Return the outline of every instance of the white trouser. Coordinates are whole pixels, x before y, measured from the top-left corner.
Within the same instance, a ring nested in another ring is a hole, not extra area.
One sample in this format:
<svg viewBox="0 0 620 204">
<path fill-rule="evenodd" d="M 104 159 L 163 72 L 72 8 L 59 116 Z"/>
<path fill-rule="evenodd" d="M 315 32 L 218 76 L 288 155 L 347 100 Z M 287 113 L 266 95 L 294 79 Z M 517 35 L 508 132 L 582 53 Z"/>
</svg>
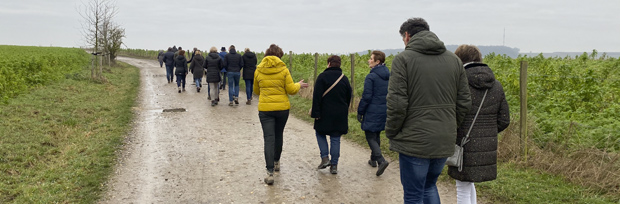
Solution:
<svg viewBox="0 0 620 204">
<path fill-rule="evenodd" d="M 210 96 L 212 100 L 215 100 L 219 98 L 219 83 L 217 82 L 215 83 L 207 83 L 209 84 L 209 88 Z"/>
<path fill-rule="evenodd" d="M 457 201 L 457 204 L 475 204 L 477 203 L 476 196 L 476 190 L 473 182 L 468 182 L 456 180 Z"/>
</svg>

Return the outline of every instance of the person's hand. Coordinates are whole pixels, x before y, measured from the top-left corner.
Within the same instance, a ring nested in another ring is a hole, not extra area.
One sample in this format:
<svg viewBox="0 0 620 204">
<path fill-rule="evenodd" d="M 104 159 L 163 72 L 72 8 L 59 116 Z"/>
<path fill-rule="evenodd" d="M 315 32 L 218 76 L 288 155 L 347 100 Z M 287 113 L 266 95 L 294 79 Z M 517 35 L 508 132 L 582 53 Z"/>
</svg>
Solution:
<svg viewBox="0 0 620 204">
<path fill-rule="evenodd" d="M 357 117 L 357 119 L 361 124 L 363 120 L 363 115 L 358 114 Z"/>
<path fill-rule="evenodd" d="M 306 82 L 305 84 L 303 79 L 298 82 L 301 86 L 301 88 L 307 88 L 309 86 Z"/>
</svg>

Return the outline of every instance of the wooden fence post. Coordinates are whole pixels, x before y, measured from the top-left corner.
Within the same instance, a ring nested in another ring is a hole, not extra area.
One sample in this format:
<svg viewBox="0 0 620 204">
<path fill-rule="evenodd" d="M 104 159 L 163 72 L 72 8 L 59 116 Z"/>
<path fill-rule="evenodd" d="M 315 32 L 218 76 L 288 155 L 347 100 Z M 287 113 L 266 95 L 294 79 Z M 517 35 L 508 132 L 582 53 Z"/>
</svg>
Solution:
<svg viewBox="0 0 620 204">
<path fill-rule="evenodd" d="M 313 83 L 315 82 L 317 77 L 318 61 L 318 53 L 315 53 L 314 56 L 314 72 Z"/>
<path fill-rule="evenodd" d="M 355 56 L 354 54 L 350 54 L 351 66 L 351 78 L 350 82 L 352 90 L 352 95 L 350 105 L 350 109 L 354 109 L 352 108 L 356 105 L 354 105 L 355 98 L 354 100 L 355 92 L 355 70 L 354 72 L 355 64 Z"/>
<path fill-rule="evenodd" d="M 521 142 L 520 146 L 522 149 L 524 156 L 525 162 L 527 162 L 528 154 L 528 146 L 527 148 L 528 141 L 527 118 L 527 73 L 528 61 L 521 61 L 520 70 L 520 136 Z"/>
<path fill-rule="evenodd" d="M 289 51 L 289 66 L 290 64 L 289 69 L 289 71 L 292 73 L 293 66 L 292 59 L 293 58 L 292 53 L 293 55 L 292 51 Z"/>
</svg>

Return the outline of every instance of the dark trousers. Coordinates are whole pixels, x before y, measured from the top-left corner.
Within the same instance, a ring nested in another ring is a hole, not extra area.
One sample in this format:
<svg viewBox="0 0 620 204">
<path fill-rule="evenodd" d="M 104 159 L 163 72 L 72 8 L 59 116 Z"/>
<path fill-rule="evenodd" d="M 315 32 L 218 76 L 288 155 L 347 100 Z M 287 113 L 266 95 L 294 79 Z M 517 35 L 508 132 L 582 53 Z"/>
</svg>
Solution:
<svg viewBox="0 0 620 204">
<path fill-rule="evenodd" d="M 289 110 L 285 110 L 283 111 L 259 111 L 259 117 L 263 131 L 264 141 L 264 152 L 266 164 L 266 169 L 272 173 L 274 169 L 274 161 L 279 161 L 281 156 L 282 149 L 283 143 L 283 131 L 289 116 Z"/>
<path fill-rule="evenodd" d="M 253 79 L 247 80 L 247 79 L 243 81 L 245 81 L 245 85 L 246 89 L 247 100 L 252 100 L 253 88 L 253 82 L 254 80 Z"/>
<path fill-rule="evenodd" d="M 371 150 L 371 157 L 370 157 L 372 161 L 376 161 L 379 163 L 383 163 L 385 160 L 383 156 L 382 155 L 380 147 L 380 133 L 382 132 L 375 132 L 365 131 L 365 133 L 366 139 Z"/>
<path fill-rule="evenodd" d="M 185 89 L 186 79 L 186 74 L 176 74 L 177 79 L 176 83 L 177 81 L 177 86 L 180 87 L 182 86 L 183 89 Z"/>
<path fill-rule="evenodd" d="M 222 80 L 220 82 L 220 87 L 221 89 L 225 89 L 226 88 L 227 78 L 227 72 L 221 72 Z"/>
</svg>

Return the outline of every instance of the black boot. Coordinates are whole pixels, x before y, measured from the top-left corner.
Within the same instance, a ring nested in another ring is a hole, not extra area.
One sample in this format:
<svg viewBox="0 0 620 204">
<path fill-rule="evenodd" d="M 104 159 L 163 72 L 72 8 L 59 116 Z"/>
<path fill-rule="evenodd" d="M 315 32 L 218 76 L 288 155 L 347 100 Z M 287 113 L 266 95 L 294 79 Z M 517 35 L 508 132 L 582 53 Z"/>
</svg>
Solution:
<svg viewBox="0 0 620 204">
<path fill-rule="evenodd" d="M 337 166 L 336 164 L 331 164 L 330 169 L 330 173 L 332 174 L 336 174 L 338 173 Z"/>
<path fill-rule="evenodd" d="M 378 176 L 382 175 L 387 167 L 388 167 L 389 163 L 388 161 L 384 160 L 383 162 L 379 163 L 379 165 L 378 169 L 376 173 L 376 176 Z"/>
<path fill-rule="evenodd" d="M 317 168 L 319 169 L 323 169 L 331 165 L 330 162 L 329 157 L 323 157 L 321 162 Z"/>
</svg>

